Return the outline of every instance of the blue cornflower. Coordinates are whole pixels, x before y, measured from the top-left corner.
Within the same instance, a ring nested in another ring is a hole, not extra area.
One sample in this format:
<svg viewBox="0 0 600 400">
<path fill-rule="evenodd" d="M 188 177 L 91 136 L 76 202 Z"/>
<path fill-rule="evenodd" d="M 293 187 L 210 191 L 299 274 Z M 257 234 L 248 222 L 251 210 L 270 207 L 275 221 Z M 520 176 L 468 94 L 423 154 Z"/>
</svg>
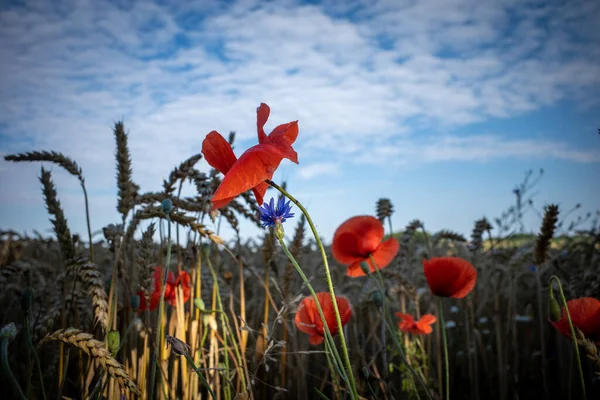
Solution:
<svg viewBox="0 0 600 400">
<path fill-rule="evenodd" d="M 286 221 L 286 219 L 294 217 L 294 214 L 290 212 L 291 208 L 290 202 L 289 200 L 286 204 L 284 196 L 280 196 L 278 200 L 276 207 L 274 203 L 274 199 L 273 197 L 267 205 L 266 201 L 263 206 L 259 207 L 261 214 L 260 218 L 263 227 L 274 227 L 278 222 L 282 223 Z"/>
</svg>

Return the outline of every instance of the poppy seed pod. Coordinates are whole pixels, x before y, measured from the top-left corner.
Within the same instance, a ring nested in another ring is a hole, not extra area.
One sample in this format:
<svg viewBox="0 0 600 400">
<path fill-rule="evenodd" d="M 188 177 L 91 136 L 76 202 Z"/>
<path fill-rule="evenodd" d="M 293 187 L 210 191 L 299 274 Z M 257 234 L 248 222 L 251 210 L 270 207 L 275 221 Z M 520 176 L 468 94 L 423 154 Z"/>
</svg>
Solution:
<svg viewBox="0 0 600 400">
<path fill-rule="evenodd" d="M 383 295 L 379 290 L 375 290 L 370 294 L 370 298 L 374 305 L 380 308 L 383 303 Z"/>
<path fill-rule="evenodd" d="M 19 331 L 16 326 L 14 322 L 10 322 L 10 323 L 4 326 L 0 331 L 0 338 L 8 338 L 9 341 L 11 341 L 15 338 Z"/>
</svg>

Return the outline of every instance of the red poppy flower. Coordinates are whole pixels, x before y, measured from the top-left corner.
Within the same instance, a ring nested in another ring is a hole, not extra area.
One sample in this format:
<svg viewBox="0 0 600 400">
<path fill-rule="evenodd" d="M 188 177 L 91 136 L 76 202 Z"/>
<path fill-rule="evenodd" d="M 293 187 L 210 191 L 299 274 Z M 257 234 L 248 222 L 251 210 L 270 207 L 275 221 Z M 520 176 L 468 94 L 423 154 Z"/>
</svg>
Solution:
<svg viewBox="0 0 600 400">
<path fill-rule="evenodd" d="M 567 301 L 567 305 L 573 326 L 580 329 L 587 338 L 600 345 L 600 301 L 594 298 L 587 297 Z M 561 333 L 568 337 L 571 337 L 570 328 L 568 323 L 568 319 L 563 307 L 561 311 L 561 318 L 556 322 L 550 321 Z"/>
<path fill-rule="evenodd" d="M 222 182 L 213 195 L 212 200 L 213 210 L 225 206 L 241 193 L 252 189 L 259 205 L 262 205 L 264 195 L 268 187 L 264 180 L 271 179 L 283 158 L 287 158 L 298 165 L 297 152 L 291 147 L 298 135 L 298 120 L 277 126 L 269 135 L 264 134 L 264 126 L 270 114 L 270 107 L 262 102 L 257 111 L 257 128 L 259 144 L 254 146 L 247 150 L 237 159 L 229 143 L 216 131 L 210 132 L 202 143 L 202 152 L 207 162 L 213 167 L 225 175 Z"/>
<path fill-rule="evenodd" d="M 474 288 L 476 281 L 477 273 L 473 266 L 467 261 L 458 257 L 435 257 L 428 260 L 423 260 L 425 277 L 432 293 L 436 296 L 458 298 L 464 298 Z"/>
<path fill-rule="evenodd" d="M 298 308 L 295 318 L 295 323 L 299 330 L 310 335 L 309 343 L 315 345 L 321 344 L 324 339 L 324 333 L 323 324 L 319 315 L 316 305 L 312 296 L 308 296 L 303 299 Z M 334 337 L 338 332 L 336 318 L 330 294 L 327 292 L 316 293 L 316 295 L 326 320 L 329 330 Z M 347 298 L 336 295 L 336 301 L 340 315 L 341 321 L 343 326 L 350 320 L 352 313 L 351 307 Z"/>
<path fill-rule="evenodd" d="M 191 279 L 188 273 L 182 270 L 175 279 L 174 271 L 169 271 L 165 293 L 165 301 L 174 306 L 177 306 L 176 297 L 176 287 L 181 285 L 183 290 L 184 302 L 189 300 L 191 292 L 190 283 Z M 140 305 L 138 309 L 141 311 L 148 309 L 152 311 L 156 309 L 159 305 L 162 288 L 162 282 L 164 273 L 161 267 L 156 267 L 153 275 L 154 285 L 154 289 L 150 297 L 149 305 L 147 304 L 144 291 L 140 291 L 137 293 L 140 298 Z"/>
<path fill-rule="evenodd" d="M 399 322 L 399 327 L 402 331 L 406 333 L 419 334 L 429 334 L 433 331 L 431 325 L 436 322 L 436 317 L 431 314 L 426 314 L 419 319 L 416 323 L 412 315 L 397 312 L 396 315 L 403 320 Z"/>
<path fill-rule="evenodd" d="M 379 269 L 385 268 L 393 259 L 399 250 L 400 244 L 395 238 L 391 238 L 381 243 L 384 236 L 384 229 L 382 224 L 377 218 L 370 216 L 357 216 L 349 219 L 339 226 L 334 235 L 332 247 L 332 253 L 334 258 L 340 263 L 348 266 L 347 275 L 351 277 L 357 277 L 366 275 L 361 266 L 361 262 L 367 262 L 372 273 L 376 270 L 370 259 L 371 255 Z"/>
</svg>

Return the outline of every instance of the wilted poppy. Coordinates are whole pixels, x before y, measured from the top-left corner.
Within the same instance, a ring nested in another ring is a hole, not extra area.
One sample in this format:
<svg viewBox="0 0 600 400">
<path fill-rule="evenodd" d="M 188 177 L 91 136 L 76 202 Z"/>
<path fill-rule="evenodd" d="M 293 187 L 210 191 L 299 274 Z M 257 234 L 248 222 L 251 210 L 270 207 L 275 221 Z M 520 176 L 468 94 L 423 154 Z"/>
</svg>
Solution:
<svg viewBox="0 0 600 400">
<path fill-rule="evenodd" d="M 458 257 L 435 257 L 428 260 L 423 260 L 424 270 L 425 276 L 430 289 L 433 294 L 441 297 L 464 298 L 475 286 L 477 275 L 475 268 L 467 261 Z"/>
<path fill-rule="evenodd" d="M 295 323 L 299 330 L 310 335 L 309 342 L 314 345 L 322 344 L 324 337 L 324 330 L 322 322 L 312 295 L 303 299 L 298 308 L 295 318 Z M 321 292 L 316 294 L 318 300 L 326 320 L 329 330 L 332 336 L 338 334 L 338 327 L 331 297 L 328 292 Z M 352 313 L 351 307 L 347 298 L 336 295 L 336 301 L 340 315 L 341 321 L 343 326 L 350 320 Z"/>
<path fill-rule="evenodd" d="M 188 273 L 182 270 L 175 279 L 174 271 L 169 271 L 164 300 L 175 307 L 177 305 L 176 298 L 176 294 L 177 286 L 181 285 L 183 292 L 183 300 L 184 302 L 189 300 L 191 292 L 190 283 L 191 279 Z M 156 267 L 153 275 L 154 285 L 154 289 L 150 297 L 149 305 L 147 304 L 144 291 L 140 291 L 137 293 L 140 299 L 140 303 L 139 310 L 142 311 L 147 309 L 154 310 L 158 307 L 162 289 L 163 271 L 161 267 Z"/>
<path fill-rule="evenodd" d="M 213 167 L 225 175 L 222 182 L 213 195 L 212 200 L 213 210 L 225 206 L 241 193 L 252 189 L 259 205 L 263 204 L 263 198 L 268 186 L 264 181 L 272 178 L 282 159 L 286 158 L 297 164 L 298 160 L 296 151 L 291 147 L 298 135 L 298 120 L 277 126 L 269 135 L 264 134 L 264 126 L 270 114 L 270 107 L 262 102 L 257 111 L 257 128 L 259 144 L 254 146 L 247 150 L 237 159 L 229 143 L 216 131 L 210 132 L 202 143 L 202 152 L 207 162 Z"/>
<path fill-rule="evenodd" d="M 397 312 L 395 315 L 403 320 L 399 322 L 399 327 L 402 331 L 406 333 L 419 334 L 429 334 L 433 331 L 431 325 L 436 322 L 436 317 L 431 314 L 426 314 L 421 317 L 419 321 L 415 321 L 412 315 Z"/>
<path fill-rule="evenodd" d="M 351 277 L 365 276 L 366 274 L 361 267 L 361 263 L 366 262 L 369 267 L 371 272 L 375 272 L 375 267 L 369 258 L 372 256 L 378 268 L 381 269 L 387 266 L 393 259 L 399 250 L 400 244 L 395 238 L 391 238 L 383 242 L 384 230 L 382 223 L 376 218 L 371 216 L 357 216 L 349 219 L 339 226 L 334 235 L 332 247 L 332 253 L 334 258 L 340 263 L 348 266 L 347 275 Z"/>
<path fill-rule="evenodd" d="M 587 297 L 567 301 L 567 305 L 573 326 L 580 329 L 587 338 L 600 345 L 600 301 L 594 298 Z M 570 328 L 568 323 L 568 319 L 563 307 L 561 310 L 561 318 L 556 322 L 550 321 L 561 333 L 568 337 L 571 337 Z"/>
</svg>

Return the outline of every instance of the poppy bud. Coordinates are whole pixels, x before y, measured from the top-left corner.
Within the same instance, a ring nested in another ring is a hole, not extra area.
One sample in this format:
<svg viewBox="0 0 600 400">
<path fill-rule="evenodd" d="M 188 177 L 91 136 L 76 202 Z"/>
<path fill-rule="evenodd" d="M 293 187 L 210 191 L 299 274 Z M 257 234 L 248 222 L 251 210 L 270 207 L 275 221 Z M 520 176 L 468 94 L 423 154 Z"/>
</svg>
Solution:
<svg viewBox="0 0 600 400">
<path fill-rule="evenodd" d="M 553 293 L 552 288 L 549 288 L 549 292 L 548 311 L 549 317 L 552 322 L 556 322 L 560 320 L 562 313 L 560 306 L 557 301 L 554 297 Z"/>
<path fill-rule="evenodd" d="M 283 240 L 284 238 L 284 229 L 282 223 L 278 221 L 275 226 L 274 230 L 275 236 L 278 238 L 276 239 Z"/>
<path fill-rule="evenodd" d="M 133 310 L 133 311 L 137 311 L 139 309 L 140 303 L 140 296 L 138 295 L 132 295 L 130 298 L 130 304 Z"/>
<path fill-rule="evenodd" d="M 108 347 L 109 349 L 112 354 L 116 354 L 119 349 L 120 345 L 120 335 L 119 331 L 113 330 L 109 332 L 108 333 L 107 337 Z"/>
<path fill-rule="evenodd" d="M 362 261 L 360 264 L 361 269 L 367 276 L 371 271 L 370 272 L 370 267 L 369 265 L 366 261 Z"/>
<path fill-rule="evenodd" d="M 198 310 L 203 311 L 205 310 L 205 304 L 201 298 L 198 298 L 194 299 L 194 305 Z"/>
<path fill-rule="evenodd" d="M 15 338 L 18 333 L 18 330 L 14 322 L 11 322 L 3 327 L 0 331 L 0 338 L 8 338 L 9 341 L 11 341 Z"/>
<path fill-rule="evenodd" d="M 381 292 L 377 290 L 375 290 L 370 294 L 370 298 L 374 305 L 380 308 L 383 303 L 383 296 Z"/>
<path fill-rule="evenodd" d="M 170 198 L 166 198 L 161 202 L 163 212 L 168 215 L 171 211 L 173 207 L 173 204 L 171 199 Z"/>
<path fill-rule="evenodd" d="M 30 309 L 32 304 L 33 296 L 33 290 L 29 287 L 27 287 L 23 292 L 21 296 L 21 306 L 23 311 L 27 313 Z"/>
</svg>

